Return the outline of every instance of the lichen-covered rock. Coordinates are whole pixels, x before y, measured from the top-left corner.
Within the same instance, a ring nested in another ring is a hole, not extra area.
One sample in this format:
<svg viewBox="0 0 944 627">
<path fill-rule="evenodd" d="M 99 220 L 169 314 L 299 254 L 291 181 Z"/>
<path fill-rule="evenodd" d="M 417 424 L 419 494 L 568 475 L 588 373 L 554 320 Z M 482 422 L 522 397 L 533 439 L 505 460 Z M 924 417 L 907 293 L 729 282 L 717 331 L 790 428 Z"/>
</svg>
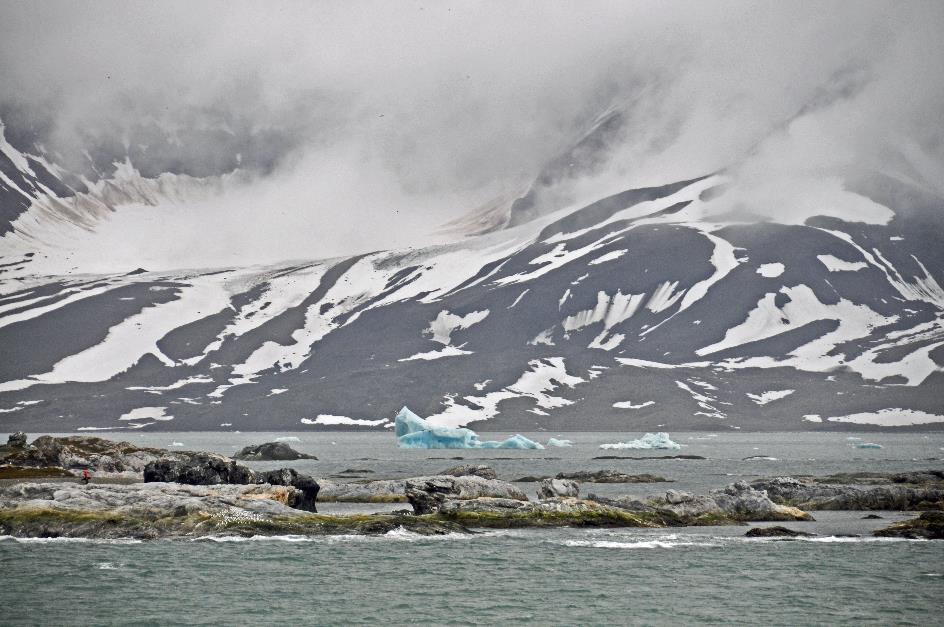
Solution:
<svg viewBox="0 0 944 627">
<path fill-rule="evenodd" d="M 297 451 L 284 442 L 268 442 L 263 444 L 246 446 L 233 456 L 234 459 L 244 461 L 292 461 L 302 459 L 317 459 L 317 457 Z"/>
<path fill-rule="evenodd" d="M 542 481 L 537 490 L 537 495 L 539 499 L 545 499 L 559 497 L 571 497 L 576 498 L 579 494 L 579 484 L 575 481 L 568 479 L 554 478 L 556 479 L 546 479 Z"/>
<path fill-rule="evenodd" d="M 752 486 L 767 492 L 771 499 L 775 502 L 813 510 L 887 510 L 944 509 L 944 488 L 912 487 L 900 484 L 874 485 L 856 485 L 824 484 L 809 480 L 790 477 L 777 477 L 753 482 Z"/>
<path fill-rule="evenodd" d="M 21 449 L 26 447 L 27 443 L 27 434 L 20 431 L 9 435 L 7 443 L 7 447 L 11 449 Z"/>
</svg>

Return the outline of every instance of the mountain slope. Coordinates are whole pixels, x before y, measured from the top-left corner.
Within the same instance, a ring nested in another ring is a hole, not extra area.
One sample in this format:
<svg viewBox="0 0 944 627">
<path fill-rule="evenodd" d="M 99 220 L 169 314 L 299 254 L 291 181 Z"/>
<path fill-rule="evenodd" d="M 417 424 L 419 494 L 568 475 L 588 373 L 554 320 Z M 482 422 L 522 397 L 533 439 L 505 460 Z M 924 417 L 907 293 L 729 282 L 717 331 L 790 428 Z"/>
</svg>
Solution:
<svg viewBox="0 0 944 627">
<path fill-rule="evenodd" d="M 618 194 L 581 208 L 511 220 L 508 227 L 446 246 L 263 267 L 112 275 L 44 276 L 39 269 L 44 236 L 64 224 L 94 229 L 94 215 L 129 202 L 159 202 L 158 196 L 201 193 L 220 179 L 142 178 L 130 165 L 65 200 L 39 178 L 39 168 L 21 159 L 18 179 L 5 169 L 4 189 L 28 193 L 30 206 L 19 215 L 2 241 L 0 309 L 0 421 L 9 429 L 68 431 L 81 428 L 215 429 L 382 428 L 404 403 L 439 424 L 466 425 L 485 430 L 806 429 L 886 424 L 944 426 L 941 387 L 944 362 L 944 253 L 939 199 L 928 198 L 900 181 L 876 175 L 859 191 L 896 212 L 886 225 L 816 216 L 801 226 L 751 221 L 712 213 L 712 202 L 726 192 L 723 174 Z"/>
</svg>

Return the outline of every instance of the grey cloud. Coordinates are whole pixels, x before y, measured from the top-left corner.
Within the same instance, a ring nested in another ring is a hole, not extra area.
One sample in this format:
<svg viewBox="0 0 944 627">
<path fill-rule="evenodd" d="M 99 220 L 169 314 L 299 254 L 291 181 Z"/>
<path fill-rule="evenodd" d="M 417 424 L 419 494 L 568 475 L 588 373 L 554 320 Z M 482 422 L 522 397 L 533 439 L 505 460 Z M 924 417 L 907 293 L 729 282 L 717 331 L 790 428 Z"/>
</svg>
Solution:
<svg viewBox="0 0 944 627">
<path fill-rule="evenodd" d="M 361 250 L 386 244 L 389 228 L 430 228 L 538 179 L 532 198 L 539 212 L 598 198 L 632 186 L 663 184 L 727 167 L 736 180 L 731 202 L 769 206 L 775 195 L 814 176 L 843 177 L 895 164 L 896 173 L 940 193 L 942 166 L 942 50 L 943 5 L 935 2 L 708 2 L 638 3 L 604 2 L 359 3 L 111 2 L 0 3 L 0 111 L 14 143 L 39 142 L 74 168 L 90 167 L 84 153 L 89 152 L 99 170 L 126 153 L 143 173 L 176 172 L 204 175 L 240 168 L 255 170 L 268 185 L 252 192 L 267 216 L 292 228 L 308 223 L 333 236 L 339 250 Z M 604 111 L 616 111 L 621 123 L 590 150 L 573 150 Z M 791 202 L 779 202 L 768 213 L 790 215 Z M 344 220 L 385 226 L 373 234 Z"/>
</svg>

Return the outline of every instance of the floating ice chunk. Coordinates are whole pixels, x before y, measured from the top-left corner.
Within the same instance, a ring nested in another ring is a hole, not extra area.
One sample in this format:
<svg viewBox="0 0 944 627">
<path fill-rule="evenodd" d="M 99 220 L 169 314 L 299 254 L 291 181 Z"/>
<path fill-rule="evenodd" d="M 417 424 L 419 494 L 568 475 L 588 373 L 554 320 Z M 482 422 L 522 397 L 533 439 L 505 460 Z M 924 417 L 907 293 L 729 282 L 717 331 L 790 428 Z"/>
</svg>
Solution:
<svg viewBox="0 0 944 627">
<path fill-rule="evenodd" d="M 552 437 L 547 441 L 547 446 L 552 447 L 573 447 L 573 441 L 566 439 L 558 439 Z"/>
<path fill-rule="evenodd" d="M 803 420 L 806 421 L 818 423 L 822 423 L 822 417 L 817 414 L 809 414 L 803 416 Z"/>
<path fill-rule="evenodd" d="M 860 443 L 856 444 L 856 448 L 863 449 L 882 449 L 883 447 L 882 445 L 875 443 L 871 443 L 868 442 L 864 443 Z"/>
<path fill-rule="evenodd" d="M 658 433 L 647 433 L 641 438 L 627 442 L 607 443 L 600 445 L 600 449 L 653 449 L 676 450 L 680 449 L 681 445 L 671 440 L 668 434 L 663 431 Z"/>
<path fill-rule="evenodd" d="M 273 440 L 279 442 L 301 442 L 301 439 L 295 436 L 281 436 L 283 437 L 278 437 Z"/>
<path fill-rule="evenodd" d="M 447 427 L 433 426 L 405 407 L 396 416 L 394 429 L 400 448 L 438 449 L 443 448 L 479 448 L 492 449 L 496 448 L 515 449 L 543 449 L 544 446 L 519 434 L 510 437 L 502 441 L 481 441 L 477 433 L 464 427 Z"/>
<path fill-rule="evenodd" d="M 545 447 L 539 443 L 533 441 L 519 434 L 516 434 L 502 441 L 481 441 L 478 448 L 493 449 L 497 448 L 508 449 L 544 449 Z"/>
</svg>

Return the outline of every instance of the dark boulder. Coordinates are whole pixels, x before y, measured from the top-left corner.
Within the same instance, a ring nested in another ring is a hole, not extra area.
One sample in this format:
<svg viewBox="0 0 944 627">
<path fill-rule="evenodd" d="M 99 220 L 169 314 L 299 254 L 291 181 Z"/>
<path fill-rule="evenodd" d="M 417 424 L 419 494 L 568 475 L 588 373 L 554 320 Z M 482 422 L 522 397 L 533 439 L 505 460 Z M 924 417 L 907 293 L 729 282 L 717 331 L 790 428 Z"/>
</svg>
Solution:
<svg viewBox="0 0 944 627">
<path fill-rule="evenodd" d="M 798 531 L 781 526 L 770 526 L 768 527 L 755 527 L 747 531 L 745 537 L 755 538 L 762 537 L 809 537 L 815 535 L 807 532 Z"/>
<path fill-rule="evenodd" d="M 209 453 L 194 453 L 183 459 L 164 458 L 150 462 L 144 468 L 144 482 L 166 482 L 193 485 L 245 484 L 256 483 L 256 477 L 252 470 L 238 465 L 232 459 Z"/>
<path fill-rule="evenodd" d="M 11 434 L 8 438 L 7 447 L 12 449 L 14 448 L 21 449 L 27 447 L 27 437 L 26 433 L 22 432 L 18 432 Z"/>
<path fill-rule="evenodd" d="M 246 446 L 233 456 L 234 459 L 245 461 L 292 461 L 302 459 L 318 459 L 315 456 L 299 452 L 295 450 L 287 444 L 283 442 L 269 442 L 258 445 L 254 445 Z"/>
</svg>

